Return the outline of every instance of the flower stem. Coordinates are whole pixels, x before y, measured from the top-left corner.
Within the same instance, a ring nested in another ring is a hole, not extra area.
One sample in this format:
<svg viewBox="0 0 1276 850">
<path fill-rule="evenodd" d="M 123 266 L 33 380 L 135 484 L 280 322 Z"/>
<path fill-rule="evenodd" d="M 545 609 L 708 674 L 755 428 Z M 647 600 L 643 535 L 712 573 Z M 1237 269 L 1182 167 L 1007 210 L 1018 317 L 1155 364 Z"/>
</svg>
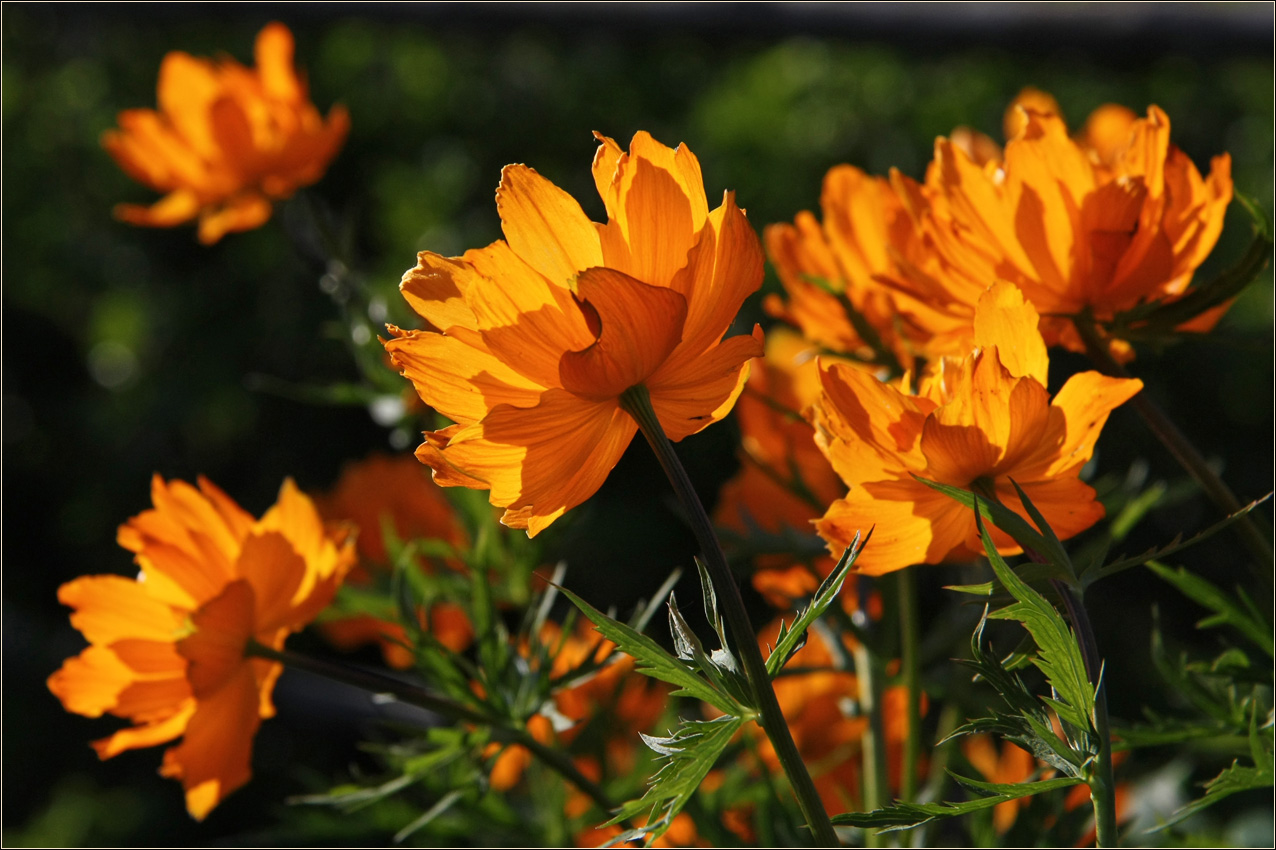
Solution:
<svg viewBox="0 0 1276 850">
<path fill-rule="evenodd" d="M 730 570 L 709 518 L 654 411 L 646 387 L 640 384 L 620 394 L 620 406 L 635 420 L 659 461 L 688 516 L 731 633 L 756 700 L 763 729 L 771 741 L 796 796 L 800 808 L 818 846 L 839 846 L 839 841 L 791 735 L 776 697 L 735 579 Z"/>
<path fill-rule="evenodd" d="M 1196 480 L 1210 500 L 1227 515 L 1233 514 L 1243 508 L 1238 499 L 1209 465 L 1191 442 L 1144 391 L 1133 395 L 1130 403 L 1152 433 L 1188 473 Z M 1234 527 L 1258 562 L 1250 566 L 1270 596 L 1273 583 L 1273 548 L 1249 515 L 1236 520 Z M 1111 354 L 1108 347 L 1090 318 L 1082 315 L 1074 320 L 1074 324 L 1085 345 L 1087 354 L 1103 374 L 1126 379 L 1133 377 Z"/>
<path fill-rule="evenodd" d="M 1098 847 L 1112 847 L 1116 845 L 1117 833 L 1115 806 L 1115 785 L 1112 760 L 1111 736 L 1106 696 L 1106 682 L 1101 672 L 1102 665 L 1094 632 L 1083 602 L 1064 581 L 1050 580 L 1062 600 L 1078 638 L 1088 678 L 1096 688 L 1093 718 L 1100 748 L 1097 767 L 1088 778 L 1094 812 Z"/>
<path fill-rule="evenodd" d="M 378 694 L 390 694 L 398 701 L 419 707 L 451 719 L 489 726 L 495 741 L 524 746 L 544 763 L 591 798 L 602 810 L 610 814 L 617 808 L 598 785 L 585 776 L 563 752 L 551 748 L 536 740 L 527 730 L 511 725 L 505 720 L 482 713 L 460 703 L 431 693 L 419 687 L 397 679 L 298 654 L 285 649 L 275 650 L 250 639 L 245 649 L 245 656 L 262 658 Z"/>
<path fill-rule="evenodd" d="M 921 744 L 921 706 L 918 609 L 917 590 L 913 568 L 897 571 L 901 637 L 901 662 L 904 684 L 907 690 L 907 733 L 904 745 L 904 759 L 900 793 L 903 800 L 913 802 L 917 791 L 918 772 Z"/>
<path fill-rule="evenodd" d="M 888 798 L 889 784 L 886 760 L 886 745 L 883 712 L 882 671 L 874 654 L 865 643 L 857 642 L 854 648 L 855 670 L 859 688 L 859 713 L 868 719 L 869 730 L 861 739 L 863 774 L 862 804 L 864 811 L 869 812 L 882 808 Z M 882 847 L 882 836 L 878 830 L 868 830 L 865 834 L 866 847 Z"/>
</svg>

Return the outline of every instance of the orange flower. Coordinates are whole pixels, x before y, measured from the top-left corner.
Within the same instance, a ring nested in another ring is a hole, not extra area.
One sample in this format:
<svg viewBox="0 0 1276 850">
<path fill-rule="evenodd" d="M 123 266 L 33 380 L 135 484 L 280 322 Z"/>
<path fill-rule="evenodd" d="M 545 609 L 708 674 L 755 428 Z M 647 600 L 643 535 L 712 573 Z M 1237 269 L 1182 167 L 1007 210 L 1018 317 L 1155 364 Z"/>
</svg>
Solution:
<svg viewBox="0 0 1276 850">
<path fill-rule="evenodd" d="M 256 69 L 250 70 L 227 56 L 212 61 L 177 51 L 168 53 L 161 64 L 158 88 L 159 111 L 138 108 L 119 113 L 119 130 L 106 131 L 101 143 L 132 178 L 167 195 L 151 207 L 121 203 L 114 212 L 119 219 L 138 225 L 170 228 L 199 217 L 199 242 L 212 245 L 228 232 L 254 229 L 270 218 L 272 201 L 289 197 L 296 189 L 317 182 L 344 141 L 350 123 L 344 107 L 334 106 L 325 122 L 308 98 L 307 87 L 293 69 L 294 40 L 284 24 L 270 23 L 258 35 L 255 47 Z"/>
<path fill-rule="evenodd" d="M 872 360 L 876 354 L 849 317 L 848 307 L 859 314 L 876 335 L 880 344 L 908 369 L 917 354 L 951 354 L 967 346 L 971 307 L 936 289 L 930 279 L 938 269 L 936 258 L 925 247 L 895 187 L 883 178 L 870 176 L 850 165 L 837 165 L 826 174 L 821 195 L 822 224 L 809 212 L 800 212 L 792 224 L 772 224 L 765 231 L 767 249 L 788 297 L 787 303 L 774 294 L 763 303 L 769 313 L 799 327 L 807 338 L 830 350 Z"/>
<path fill-rule="evenodd" d="M 418 538 L 442 540 L 459 547 L 465 545 L 466 537 L 442 491 L 428 479 L 421 464 L 406 456 L 392 458 L 376 455 L 346 467 L 333 493 L 318 502 L 319 511 L 327 520 L 349 522 L 359 529 L 357 544 L 360 561 L 347 578 L 347 583 L 368 585 L 376 573 L 386 573 L 391 567 L 384 537 L 384 523 L 388 522 L 395 536 L 402 541 Z M 369 643 L 379 643 L 387 665 L 399 669 L 409 669 L 416 659 L 404 645 L 409 640 L 403 625 L 366 614 L 323 622 L 319 628 L 332 643 L 347 651 Z M 473 640 L 473 628 L 463 610 L 455 605 L 439 603 L 422 612 L 422 623 L 442 644 L 456 651 L 462 651 Z M 461 564 L 448 564 L 459 569 Z"/>
<path fill-rule="evenodd" d="M 573 198 L 525 165 L 505 167 L 496 198 L 506 239 L 451 259 L 423 251 L 400 285 L 407 301 L 436 330 L 406 331 L 392 327 L 387 349 L 425 402 L 457 423 L 429 434 L 417 453 L 441 485 L 490 489 L 490 503 L 506 509 L 502 521 L 533 536 L 598 489 L 633 437 L 638 425 L 619 405 L 622 392 L 643 385 L 664 431 L 675 442 L 726 416 L 747 378 L 746 361 L 762 352 L 761 331 L 721 341 L 745 297 L 760 285 L 763 263 L 757 238 L 729 191 L 718 209 L 708 210 L 698 160 L 684 145 L 671 150 L 640 131 L 627 154 L 602 135 L 592 172 L 609 217 L 605 226 L 590 221 Z"/>
<path fill-rule="evenodd" d="M 903 179 L 899 184 L 921 231 L 942 265 L 933 288 L 955 301 L 973 304 L 991 281 L 1008 281 L 1018 286 L 1046 320 L 1041 328 L 1048 342 L 1081 351 L 1080 340 L 1064 316 L 1089 310 L 1101 321 L 1148 301 L 1172 301 L 1183 294 L 1194 272 L 1216 243 L 1232 193 L 1229 155 L 1214 157 L 1209 176 L 1203 179 L 1191 160 L 1170 142 L 1170 121 L 1163 111 L 1152 105 L 1145 120 L 1122 107 L 1104 106 L 1092 115 L 1080 140 L 1073 141 L 1051 98 L 1029 90 L 1022 94 L 1005 122 L 1009 136 L 1003 158 L 981 162 L 952 140 L 939 138 L 924 188 Z M 1222 311 L 1215 311 L 1184 329 L 1207 330 Z"/>
<path fill-rule="evenodd" d="M 816 525 L 835 553 L 849 544 L 856 531 L 877 527 L 855 566 L 864 573 L 881 574 L 915 564 L 972 558 L 982 551 L 971 510 L 916 480 L 914 476 L 995 495 L 1023 516 L 1011 479 L 1021 486 L 1061 539 L 1080 533 L 1104 515 L 1092 489 L 1078 479 L 1110 411 L 1141 389 L 1141 381 L 1109 378 L 1092 371 L 1072 376 L 1051 402 L 1046 389 L 1048 358 L 1038 330 L 1038 315 L 1013 286 L 1001 282 L 979 298 L 974 321 L 975 352 L 961 360 L 946 359 L 913 397 L 860 372 L 835 364 L 822 373 L 824 394 L 813 410 L 818 440 L 850 490 Z M 1007 535 L 991 530 L 1001 552 L 1020 552 Z"/>
<path fill-rule="evenodd" d="M 244 657 L 249 640 L 279 650 L 288 634 L 302 628 L 329 602 L 354 558 L 353 544 L 326 530 L 309 499 L 288 479 L 275 506 L 256 521 L 209 481 L 200 478 L 198 490 L 181 481 L 166 483 L 157 476 L 151 481 L 154 507 L 119 527 L 119 544 L 135 553 L 141 572 L 136 580 L 110 575 L 83 577 L 60 587 L 59 601 L 75 609 L 70 619 L 91 645 L 50 677 L 47 685 L 69 711 L 95 718 L 109 712 L 135 724 L 93 744 L 103 760 L 130 749 L 184 739 L 165 753 L 161 774 L 183 781 L 189 813 L 198 820 L 250 778 L 251 744 L 261 719 L 275 714 L 270 692 L 282 668 L 278 663 Z"/>
</svg>

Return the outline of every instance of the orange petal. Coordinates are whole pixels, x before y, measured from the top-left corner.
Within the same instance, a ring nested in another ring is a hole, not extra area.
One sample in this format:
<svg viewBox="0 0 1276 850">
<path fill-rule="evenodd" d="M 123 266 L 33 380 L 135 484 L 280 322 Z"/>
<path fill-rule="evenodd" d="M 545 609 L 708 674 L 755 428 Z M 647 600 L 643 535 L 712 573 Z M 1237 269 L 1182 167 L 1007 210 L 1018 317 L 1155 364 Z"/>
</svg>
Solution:
<svg viewBox="0 0 1276 850">
<path fill-rule="evenodd" d="M 590 402 L 561 389 L 550 389 L 535 408 L 521 409 L 498 405 L 481 423 L 457 432 L 442 453 L 452 465 L 490 484 L 490 503 L 507 508 L 503 521 L 514 528 L 526 528 L 532 537 L 568 509 L 586 500 L 599 488 L 626 448 L 638 426 L 619 407 L 618 402 Z"/>
<path fill-rule="evenodd" d="M 121 221 L 140 226 L 163 227 L 172 227 L 194 219 L 199 214 L 200 203 L 196 194 L 183 188 L 172 192 L 151 206 L 147 207 L 130 204 L 118 204 L 113 211 L 114 216 Z"/>
<path fill-rule="evenodd" d="M 195 697 L 202 699 L 223 686 L 241 667 L 246 668 L 245 648 L 254 631 L 253 615 L 254 593 L 248 581 L 232 581 L 219 596 L 207 603 L 191 616 L 194 632 L 177 643 L 178 652 L 189 661 L 187 677 Z"/>
<path fill-rule="evenodd" d="M 679 178 L 670 169 L 674 168 L 672 151 L 652 141 L 663 154 L 650 147 L 647 152 L 656 156 L 639 157 L 634 150 L 623 164 L 617 197 L 622 212 L 614 219 L 624 239 L 625 255 L 618 255 L 615 243 L 610 241 L 604 253 L 606 266 L 617 268 L 651 285 L 669 286 L 677 272 L 686 265 L 688 252 L 695 243 L 699 230 L 694 221 L 692 202 Z M 703 196 L 702 184 L 698 192 Z"/>
<path fill-rule="evenodd" d="M 265 94 L 270 97 L 286 101 L 300 101 L 305 99 L 306 94 L 294 71 L 294 42 L 292 34 L 286 26 L 276 21 L 266 25 L 257 36 L 254 49 L 256 66 Z"/>
<path fill-rule="evenodd" d="M 77 609 L 71 616 L 71 622 L 92 644 L 107 645 L 118 640 L 137 638 L 170 642 L 183 625 L 180 613 L 149 595 L 144 584 L 118 576 L 102 575 L 82 577 L 59 587 L 58 596 L 60 603 Z"/>
<path fill-rule="evenodd" d="M 667 436 L 674 441 L 678 441 L 724 418 L 730 411 L 748 379 L 748 361 L 763 354 L 764 340 L 760 327 L 755 325 L 753 333 L 730 338 L 711 349 L 696 360 L 677 369 L 669 363 L 646 381 L 653 407 Z"/>
<path fill-rule="evenodd" d="M 1002 365 L 1015 377 L 1032 376 L 1041 386 L 1046 387 L 1049 362 L 1045 344 L 1038 329 L 1039 317 L 1032 305 L 1026 302 L 1021 291 L 1011 284 L 1000 282 L 993 285 L 980 299 L 976 308 L 974 322 L 975 344 L 980 347 L 995 346 Z"/>
<path fill-rule="evenodd" d="M 550 283 L 521 259 L 502 241 L 483 249 L 468 251 L 465 256 L 479 274 L 466 296 L 486 348 L 498 359 L 541 387 L 557 386 L 559 359 L 565 352 L 583 348 L 595 341 L 585 318 L 568 288 Z"/>
<path fill-rule="evenodd" d="M 497 204 L 506 240 L 516 254 L 556 286 L 566 287 L 580 270 L 604 264 L 596 230 L 573 197 L 525 165 L 511 165 L 504 168 L 497 192 Z"/>
<path fill-rule="evenodd" d="M 482 418 L 490 408 L 503 403 L 522 407 L 533 405 L 544 388 L 514 370 L 485 350 L 477 349 L 455 338 L 432 333 L 402 330 L 391 327 L 394 338 L 384 343 L 395 367 L 412 382 L 423 402 L 456 422 L 469 424 Z"/>
<path fill-rule="evenodd" d="M 201 244 L 209 245 L 218 242 L 226 233 L 250 230 L 263 225 L 270 217 L 272 209 L 270 201 L 260 195 L 254 194 L 246 194 L 232 200 L 224 206 L 214 209 L 207 209 L 200 215 L 198 237 Z"/>
<path fill-rule="evenodd" d="M 92 744 L 100 759 L 107 759 L 127 750 L 148 747 L 166 743 L 181 735 L 195 709 L 195 699 L 188 698 L 175 713 L 165 719 L 156 722 L 124 729 L 107 738 L 96 741 Z"/>
<path fill-rule="evenodd" d="M 1052 407 L 1062 411 L 1066 422 L 1066 434 L 1051 470 L 1053 474 L 1060 474 L 1067 470 L 1078 468 L 1089 460 L 1100 432 L 1110 412 L 1143 388 L 1141 380 L 1112 378 L 1090 371 L 1072 376 L 1052 399 Z"/>
<path fill-rule="evenodd" d="M 197 820 L 201 820 L 227 795 L 249 780 L 252 741 L 260 722 L 258 711 L 259 701 L 256 682 L 250 667 L 245 664 L 223 686 L 199 701 L 187 724 L 182 742 L 165 753 L 161 775 L 181 779 L 186 792 L 188 812 Z"/>
<path fill-rule="evenodd" d="M 451 333 L 456 327 L 477 331 L 477 321 L 465 300 L 466 293 L 473 287 L 478 277 L 472 266 L 462 260 L 444 257 L 430 252 L 419 252 L 417 266 L 405 273 L 400 284 L 400 290 L 410 306 L 436 329 L 444 333 Z"/>
<path fill-rule="evenodd" d="M 89 646 L 78 656 L 66 660 L 60 669 L 48 678 L 47 685 L 50 691 L 62 701 L 64 708 L 68 711 L 90 717 L 98 717 L 114 708 L 122 691 L 136 679 L 136 673 L 122 662 L 112 650 L 99 646 Z"/>
<path fill-rule="evenodd" d="M 678 362 L 695 357 L 720 340 L 730 327 L 745 299 L 761 285 L 763 273 L 763 254 L 757 237 L 742 211 L 735 204 L 734 193 L 727 192 L 721 206 L 708 216 L 709 226 L 701 231 L 699 242 L 688 257 L 688 268 L 677 276 L 673 285 L 687 297 L 687 320 L 682 344 L 670 359 Z"/>
<path fill-rule="evenodd" d="M 576 289 L 579 299 L 595 312 L 600 325 L 597 340 L 583 350 L 563 353 L 558 364 L 559 377 L 563 388 L 583 398 L 596 401 L 616 398 L 627 389 L 643 382 L 657 370 L 681 339 L 688 306 L 682 296 L 672 290 L 648 285 L 621 272 L 604 268 L 594 268 L 583 271 L 577 280 Z"/>
</svg>

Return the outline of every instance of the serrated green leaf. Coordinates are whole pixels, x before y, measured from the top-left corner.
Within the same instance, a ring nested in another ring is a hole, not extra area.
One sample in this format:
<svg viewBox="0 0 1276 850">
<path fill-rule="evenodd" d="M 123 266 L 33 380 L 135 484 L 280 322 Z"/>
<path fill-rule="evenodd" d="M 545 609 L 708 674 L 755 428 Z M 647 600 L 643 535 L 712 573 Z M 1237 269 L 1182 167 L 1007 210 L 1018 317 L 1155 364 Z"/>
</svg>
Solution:
<svg viewBox="0 0 1276 850">
<path fill-rule="evenodd" d="M 1272 492 L 1254 501 L 1190 538 L 1182 541 L 1182 535 L 1177 535 L 1170 543 L 1163 547 L 1150 549 L 1140 555 L 1129 557 L 1123 557 L 1109 564 L 1085 571 L 1080 577 L 1083 588 L 1087 588 L 1095 582 L 1128 569 L 1142 565 L 1154 559 L 1160 559 L 1202 542 L 1238 520 L 1272 497 Z"/>
<path fill-rule="evenodd" d="M 643 814 L 649 815 L 647 824 L 618 838 L 614 842 L 643 839 L 653 841 L 661 836 L 691 798 L 720 755 L 746 721 L 740 717 L 725 716 L 706 721 L 686 720 L 668 738 L 642 734 L 643 742 L 661 757 L 657 771 L 649 780 L 649 787 L 641 798 L 625 804 L 606 825 L 613 825 Z"/>
<path fill-rule="evenodd" d="M 1164 830 L 1186 819 L 1232 795 L 1240 792 L 1273 787 L 1273 772 L 1269 769 L 1242 766 L 1236 761 L 1232 765 L 1206 784 L 1206 794 L 1201 798 L 1180 809 L 1166 822 L 1148 832 Z"/>
<path fill-rule="evenodd" d="M 1061 719 L 1080 729 L 1092 730 L 1091 716 L 1094 708 L 1095 688 L 1089 681 L 1079 645 L 1071 629 L 1050 603 L 1016 575 L 999 555 L 981 519 L 977 516 L 976 521 L 986 554 L 998 579 L 1017 601 L 987 616 L 997 619 L 1012 619 L 1021 622 L 1032 636 L 1039 650 L 1034 662 L 1063 701 L 1057 705 Z"/>
<path fill-rule="evenodd" d="M 978 584 L 945 586 L 945 589 L 965 594 L 977 596 L 987 597 L 992 595 L 994 590 L 993 581 Z"/>
<path fill-rule="evenodd" d="M 564 588 L 561 592 L 580 609 L 600 633 L 615 643 L 619 649 L 635 659 L 637 670 L 645 675 L 678 686 L 678 694 L 697 698 L 709 703 L 728 715 L 741 716 L 748 713 L 733 696 L 715 688 L 706 680 L 701 678 L 685 663 L 670 655 L 652 639 L 600 612 L 571 591 Z"/>
<path fill-rule="evenodd" d="M 945 802 L 921 804 L 898 801 L 892 806 L 866 813 L 847 813 L 834 816 L 831 821 L 836 825 L 872 828 L 885 832 L 911 829 L 938 820 L 965 815 L 991 808 L 1003 802 L 1069 787 L 1081 783 L 1079 778 L 1067 777 L 1013 785 L 986 783 L 950 774 L 961 784 L 975 790 L 992 791 L 991 795 L 960 803 Z"/>
<path fill-rule="evenodd" d="M 862 544 L 858 530 L 850 545 L 844 551 L 836 566 L 824 580 L 808 604 L 789 627 L 782 622 L 776 645 L 766 660 L 767 673 L 774 679 L 788 661 L 805 642 L 807 630 L 827 609 L 837 599 L 846 578 L 867 539 Z"/>
<path fill-rule="evenodd" d="M 1175 569 L 1153 560 L 1146 564 L 1150 570 L 1190 599 L 1215 612 L 1215 615 L 1198 623 L 1198 628 L 1206 628 L 1218 625 L 1231 625 L 1271 658 L 1274 652 L 1272 625 L 1258 618 L 1252 608 L 1247 610 L 1243 603 L 1235 600 L 1212 583 L 1182 567 Z"/>
</svg>

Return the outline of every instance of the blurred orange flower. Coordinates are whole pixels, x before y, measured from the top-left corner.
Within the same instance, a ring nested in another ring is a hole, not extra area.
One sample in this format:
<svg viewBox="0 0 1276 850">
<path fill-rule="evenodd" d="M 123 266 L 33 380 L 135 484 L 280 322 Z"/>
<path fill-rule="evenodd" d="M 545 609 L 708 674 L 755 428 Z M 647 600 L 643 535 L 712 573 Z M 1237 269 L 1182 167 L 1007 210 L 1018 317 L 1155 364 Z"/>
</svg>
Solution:
<svg viewBox="0 0 1276 850">
<path fill-rule="evenodd" d="M 832 812 L 850 810 L 861 797 L 863 737 L 869 729 L 868 718 L 848 711 L 860 697 L 858 679 L 854 674 L 838 668 L 834 652 L 823 633 L 812 630 L 807 641 L 790 662 L 790 667 L 803 673 L 778 677 L 774 683 L 777 698 L 803 760 L 807 764 L 826 810 Z M 896 789 L 902 776 L 903 745 L 907 735 L 906 687 L 889 687 L 883 694 L 884 733 L 889 782 Z M 781 767 L 770 740 L 764 738 L 758 741 L 758 755 L 776 772 Z M 758 635 L 761 647 L 775 646 L 781 621 L 775 620 Z M 841 654 L 850 653 L 854 648 L 849 637 L 837 651 Z"/>
<path fill-rule="evenodd" d="M 359 529 L 357 540 L 359 563 L 350 573 L 346 583 L 368 585 L 377 573 L 388 573 L 392 568 L 385 538 L 386 523 L 396 538 L 404 542 L 417 538 L 441 540 L 460 548 L 466 545 L 466 536 L 444 494 L 430 480 L 421 464 L 410 456 L 390 457 L 376 455 L 347 466 L 332 493 L 317 501 L 320 512 L 327 520 L 349 522 Z M 379 643 L 386 664 L 397 669 L 407 669 L 415 663 L 412 654 L 405 646 L 409 639 L 403 625 L 366 614 L 325 621 L 318 627 L 333 644 L 347 651 L 369 643 Z M 473 628 L 462 608 L 442 602 L 421 613 L 423 625 L 445 646 L 461 652 L 473 640 Z M 461 568 L 460 563 L 450 563 L 450 567 Z"/>
<path fill-rule="evenodd" d="M 735 409 L 741 432 L 741 470 L 723 486 L 714 514 L 716 524 L 747 537 L 754 529 L 775 534 L 815 535 L 812 524 L 846 489 L 815 442 L 815 431 L 801 414 L 818 396 L 821 388 L 814 347 L 791 330 L 778 326 L 767 334 L 764 359 L 754 367 Z M 755 559 L 754 585 L 774 604 L 781 607 L 816 590 L 818 579 L 805 565 L 794 566 L 794 556 L 768 553 Z M 815 566 L 822 575 L 831 571 L 834 561 L 822 553 Z"/>
<path fill-rule="evenodd" d="M 1172 301 L 1182 295 L 1196 269 L 1216 244 L 1232 194 L 1229 155 L 1215 156 L 1206 179 L 1183 152 L 1170 143 L 1170 121 L 1155 105 L 1142 120 L 1123 107 L 1108 105 L 1094 112 L 1079 139 L 1073 140 L 1050 96 L 1029 89 L 1018 98 L 1005 122 L 1009 139 L 1002 157 L 954 139 L 938 138 L 924 187 L 903 179 L 897 182 L 923 236 L 941 264 L 931 294 L 972 305 L 991 282 L 1007 281 L 1019 287 L 1045 320 L 1041 328 L 1048 342 L 1082 350 L 1079 338 L 1066 316 L 1089 310 L 1100 321 L 1149 301 Z M 1207 331 L 1222 313 L 1217 309 L 1183 327 Z M 1114 351 L 1128 357 L 1124 343 Z"/>
<path fill-rule="evenodd" d="M 409 303 L 433 328 L 410 332 L 393 327 L 386 348 L 424 401 L 457 424 L 429 434 L 417 453 L 441 485 L 490 489 L 490 503 L 506 509 L 502 521 L 533 536 L 599 489 L 638 428 L 620 405 L 621 393 L 642 384 L 666 434 L 676 442 L 727 415 L 747 378 L 746 361 L 762 352 L 761 330 L 722 341 L 745 297 L 761 285 L 762 257 L 758 240 L 730 191 L 716 210 L 708 209 L 699 163 L 685 145 L 672 150 L 639 131 L 627 153 L 603 136 L 593 166 L 594 179 L 608 214 L 607 224 L 592 223 L 572 197 L 523 164 L 504 168 L 496 199 L 506 239 L 451 259 L 424 251 L 400 287 Z"/>
<path fill-rule="evenodd" d="M 855 563 L 859 571 L 877 575 L 917 564 L 971 558 L 983 552 L 971 510 L 916 480 L 913 476 L 991 494 L 1024 516 L 1012 479 L 1022 487 L 1062 540 L 1083 531 L 1103 516 L 1103 506 L 1079 477 L 1109 413 L 1141 388 L 1141 381 L 1109 378 L 1092 371 L 1072 376 L 1051 402 L 1046 391 L 1048 359 L 1038 328 L 1039 317 L 1015 287 L 1000 282 L 979 298 L 974 323 L 975 352 L 962 359 L 944 359 L 914 397 L 859 371 L 835 364 L 822 371 L 824 394 L 812 411 L 820 445 L 850 489 L 846 497 L 834 504 L 816 526 L 834 552 L 841 552 L 857 532 L 875 526 L 873 537 Z M 992 528 L 998 549 L 1009 554 L 1020 550 L 1009 537 Z"/>
<path fill-rule="evenodd" d="M 94 718 L 108 712 L 135 724 L 93 744 L 103 760 L 130 749 L 183 740 L 166 751 L 160 773 L 182 781 L 190 814 L 199 820 L 250 777 L 251 744 L 261 718 L 274 716 L 271 692 L 282 665 L 244 655 L 249 640 L 279 650 L 288 634 L 300 629 L 327 605 L 354 559 L 354 548 L 344 531 L 327 531 L 310 500 L 288 479 L 276 504 L 257 521 L 205 478 L 197 489 L 181 481 L 167 483 L 157 476 L 152 481 L 153 507 L 119 527 L 118 542 L 134 553 L 141 572 L 136 580 L 111 575 L 87 576 L 61 586 L 58 599 L 75 610 L 70 619 L 91 645 L 50 677 L 47 685 L 69 711 Z"/>
<path fill-rule="evenodd" d="M 209 60 L 178 51 L 168 53 L 161 64 L 158 88 L 159 111 L 138 108 L 119 113 L 119 129 L 105 132 L 101 144 L 133 179 L 167 195 L 150 207 L 121 203 L 114 212 L 119 219 L 138 225 L 168 228 L 198 218 L 200 243 L 213 244 L 228 232 L 256 229 L 270 217 L 272 201 L 290 197 L 295 190 L 318 181 L 341 146 L 350 127 L 346 109 L 335 105 L 325 121 L 308 98 L 306 83 L 293 71 L 294 38 L 281 23 L 270 23 L 258 34 L 255 47 L 256 69 L 248 69 L 229 57 Z"/>
</svg>

